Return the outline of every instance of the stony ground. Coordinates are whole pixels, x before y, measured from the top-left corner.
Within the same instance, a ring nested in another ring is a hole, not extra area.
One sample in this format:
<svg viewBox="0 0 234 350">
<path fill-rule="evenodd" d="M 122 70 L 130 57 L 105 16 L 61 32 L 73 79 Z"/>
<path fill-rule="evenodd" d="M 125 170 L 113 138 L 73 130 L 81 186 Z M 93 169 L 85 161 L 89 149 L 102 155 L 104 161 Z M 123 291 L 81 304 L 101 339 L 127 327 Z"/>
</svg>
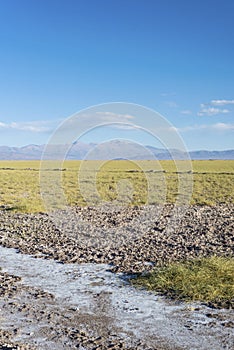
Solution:
<svg viewBox="0 0 234 350">
<path fill-rule="evenodd" d="M 65 263 L 80 262 L 108 263 L 113 264 L 114 271 L 133 272 L 143 271 L 165 262 L 215 254 L 219 255 L 232 256 L 234 251 L 234 205 L 223 205 L 211 207 L 192 206 L 188 208 L 174 208 L 170 205 L 162 207 L 154 207 L 96 208 L 92 207 L 82 208 L 72 208 L 65 211 L 56 212 L 52 215 L 42 214 L 12 214 L 7 211 L 0 211 L 0 245 L 16 248 L 21 252 L 41 257 L 54 259 Z"/>
<path fill-rule="evenodd" d="M 131 273 L 148 270 L 155 266 L 167 262 L 201 256 L 218 255 L 233 256 L 234 244 L 234 204 L 210 207 L 206 206 L 202 207 L 194 206 L 187 208 L 174 208 L 170 205 L 162 207 L 102 207 L 72 208 L 50 214 L 14 214 L 3 208 L 0 212 L 0 242 L 1 246 L 17 248 L 21 253 L 26 253 L 47 259 L 54 259 L 64 263 L 83 262 L 110 263 L 113 271 Z M 72 310 L 68 311 L 58 309 L 52 313 L 49 306 L 53 301 L 53 296 L 40 291 L 20 286 L 18 277 L 8 275 L 0 271 L 0 297 L 7 301 L 3 313 L 23 312 L 27 314 L 31 322 L 49 320 L 50 328 L 44 331 L 68 342 L 78 343 L 74 348 L 87 349 L 120 349 L 131 348 L 130 344 L 125 344 L 121 338 L 115 339 L 114 335 L 101 331 L 91 335 L 91 329 L 82 329 L 80 321 Z M 34 349 L 25 345 L 10 343 L 13 335 L 0 329 L 0 349 Z M 143 344 L 135 344 L 134 349 L 149 349 Z M 65 318 L 61 325 L 61 316 L 65 314 Z M 27 302 L 34 299 L 34 306 L 30 307 L 33 301 Z M 87 320 L 87 324 L 94 320 Z M 157 349 L 166 349 L 164 346 Z M 16 297 L 20 293 L 21 297 Z"/>
</svg>

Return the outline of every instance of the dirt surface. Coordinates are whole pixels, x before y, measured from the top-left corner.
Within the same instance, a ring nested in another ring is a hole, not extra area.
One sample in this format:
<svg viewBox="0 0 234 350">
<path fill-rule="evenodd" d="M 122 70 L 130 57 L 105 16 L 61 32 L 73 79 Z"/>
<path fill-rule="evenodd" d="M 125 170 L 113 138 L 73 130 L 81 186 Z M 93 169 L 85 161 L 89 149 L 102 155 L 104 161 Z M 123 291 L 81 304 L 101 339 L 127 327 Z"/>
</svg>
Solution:
<svg viewBox="0 0 234 350">
<path fill-rule="evenodd" d="M 71 263 L 108 263 L 112 271 L 130 273 L 148 270 L 165 262 L 215 254 L 226 256 L 233 256 L 234 230 L 234 205 L 223 205 L 212 207 L 203 207 L 175 208 L 169 205 L 164 207 L 100 208 L 72 208 L 50 214 L 14 214 L 6 210 L 0 211 L 0 245 L 13 248 L 24 254 L 30 254 L 37 258 L 60 262 L 61 269 Z M 103 310 L 107 300 L 99 293 L 96 313 L 78 312 L 76 307 L 58 302 L 56 295 L 42 286 L 29 285 L 17 274 L 0 271 L 0 349 L 46 349 L 47 347 L 40 347 L 40 341 L 34 342 L 34 326 L 37 325 L 37 338 L 46 339 L 48 349 L 175 349 L 196 349 L 180 340 L 183 334 L 190 334 L 198 330 L 205 340 L 213 337 L 220 332 L 220 340 L 215 349 L 231 349 L 229 336 L 233 327 L 233 321 L 228 310 L 203 309 L 194 307 L 193 316 L 187 315 L 185 311 L 180 310 L 180 316 L 185 312 L 181 336 L 178 330 L 178 343 L 154 334 L 153 342 L 146 338 L 138 339 L 133 331 L 123 332 L 123 326 L 113 324 L 114 316 Z M 206 329 L 204 335 L 199 328 L 203 321 Z M 153 327 L 142 322 L 143 330 Z M 208 349 L 203 343 L 198 349 Z"/>
<path fill-rule="evenodd" d="M 20 349 L 31 349 L 38 348 L 29 343 L 34 343 L 34 331 L 36 323 L 37 337 L 46 338 L 46 343 L 42 348 L 49 349 L 73 349 L 82 347 L 85 349 L 108 349 L 110 348 L 123 349 L 127 348 L 124 343 L 120 338 L 118 342 L 108 329 L 108 319 L 95 317 L 87 315 L 80 316 L 75 308 L 64 308 L 55 302 L 53 295 L 44 292 L 35 288 L 31 288 L 24 285 L 15 284 L 15 278 L 5 274 L 0 276 L 5 280 L 8 279 L 9 283 L 9 295 L 5 290 L 5 299 L 7 296 L 7 302 L 3 303 L 1 308 L 2 314 L 11 314 L 12 318 L 8 316 L 8 322 L 14 322 L 15 328 L 10 331 L 0 331 L 1 346 L 8 344 Z M 9 342 L 9 339 L 16 338 L 21 338 L 21 342 Z M 24 337 L 29 344 L 21 344 Z M 15 293 L 12 293 L 12 288 L 15 289 Z"/>
<path fill-rule="evenodd" d="M 77 282 L 78 290 L 72 290 L 75 285 L 69 284 L 79 273 L 75 270 L 65 271 L 63 284 L 65 289 L 59 284 L 58 280 L 48 286 L 48 280 L 42 278 L 46 273 L 39 264 L 40 259 L 36 260 L 36 271 L 32 273 L 36 277 L 38 270 L 41 274 L 35 283 L 28 262 L 22 257 L 22 262 L 19 269 L 25 272 L 27 277 L 22 279 L 6 273 L 0 273 L 0 296 L 1 320 L 0 341 L 1 349 L 7 348 L 18 349 L 122 349 L 144 349 L 175 350 L 181 348 L 174 345 L 169 346 L 155 334 L 148 339 L 141 339 L 131 330 L 115 323 L 116 310 L 112 309 L 109 298 L 114 291 L 108 290 L 108 284 L 100 284 L 101 291 L 89 289 L 89 279 L 85 280 L 82 292 L 79 296 L 80 286 Z M 60 269 L 64 267 L 55 264 L 55 269 L 50 265 L 43 265 L 53 273 L 47 278 L 53 280 L 53 274 L 59 276 L 56 266 Z M 131 312 L 131 307 L 125 299 L 125 313 Z M 20 259 L 20 254 L 9 251 L 7 258 L 13 258 L 14 254 Z M 31 285 L 39 282 L 40 277 L 43 285 L 40 289 Z M 91 270 L 82 271 L 81 275 L 90 275 L 94 279 Z M 97 276 L 100 280 L 103 271 L 99 270 L 94 283 L 97 284 Z M 52 288 L 55 294 L 42 290 Z M 117 290 L 122 289 L 122 285 L 113 288 Z M 124 292 L 124 297 L 128 298 L 128 294 Z M 31 266 L 35 263 L 30 259 Z M 18 259 L 16 265 L 20 266 Z"/>
</svg>

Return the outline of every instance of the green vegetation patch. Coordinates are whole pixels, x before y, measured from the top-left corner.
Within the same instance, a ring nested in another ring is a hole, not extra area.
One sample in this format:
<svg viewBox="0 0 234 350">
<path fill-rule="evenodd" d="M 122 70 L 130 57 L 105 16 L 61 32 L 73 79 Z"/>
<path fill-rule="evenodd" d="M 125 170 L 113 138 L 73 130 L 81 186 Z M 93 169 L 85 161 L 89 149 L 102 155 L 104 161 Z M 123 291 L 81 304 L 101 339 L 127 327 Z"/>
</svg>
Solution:
<svg viewBox="0 0 234 350">
<path fill-rule="evenodd" d="M 150 273 L 144 276 L 140 276 L 131 280 L 134 285 L 145 287 L 149 289 L 168 296 L 175 299 L 190 301 L 199 301 L 204 302 L 211 306 L 234 308 L 234 258 L 229 258 L 212 256 L 208 258 L 199 258 L 189 261 L 172 263 L 165 266 L 157 268 Z"/>
</svg>

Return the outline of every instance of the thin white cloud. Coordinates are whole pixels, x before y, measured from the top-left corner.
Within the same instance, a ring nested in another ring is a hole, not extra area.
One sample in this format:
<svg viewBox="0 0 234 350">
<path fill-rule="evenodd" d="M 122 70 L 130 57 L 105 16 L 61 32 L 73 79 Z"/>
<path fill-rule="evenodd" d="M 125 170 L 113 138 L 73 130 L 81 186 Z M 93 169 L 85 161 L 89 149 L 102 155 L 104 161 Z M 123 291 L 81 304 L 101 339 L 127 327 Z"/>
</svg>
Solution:
<svg viewBox="0 0 234 350">
<path fill-rule="evenodd" d="M 217 123 L 212 126 L 213 128 L 214 129 L 222 131 L 222 130 L 225 131 L 225 130 L 229 131 L 234 130 L 234 124 L 221 123 Z"/>
<path fill-rule="evenodd" d="M 160 96 L 165 97 L 171 96 L 175 96 L 177 94 L 174 92 L 167 92 L 169 93 L 164 92 L 166 93 L 161 93 Z"/>
<path fill-rule="evenodd" d="M 212 100 L 210 103 L 211 105 L 216 106 L 233 105 L 234 105 L 234 100 L 229 100 L 221 99 L 219 100 Z"/>
<path fill-rule="evenodd" d="M 176 102 L 172 101 L 166 101 L 165 104 L 171 108 L 177 108 L 178 106 L 178 104 Z"/>
<path fill-rule="evenodd" d="M 49 125 L 50 122 L 46 121 L 34 121 L 30 122 L 12 122 L 8 123 L 0 122 L 0 129 L 9 130 L 28 131 L 38 133 L 48 132 L 52 130 L 52 129 Z"/>
<path fill-rule="evenodd" d="M 107 112 L 96 112 L 97 115 L 98 113 L 98 119 L 103 123 L 107 123 L 106 127 L 114 128 L 115 129 L 128 130 L 132 130 L 139 129 L 139 126 L 138 126 L 132 123 L 135 118 L 134 116 L 126 114 L 121 114 L 105 111 Z"/>
<path fill-rule="evenodd" d="M 192 111 L 190 110 L 183 110 L 179 113 L 186 115 L 191 115 L 192 113 Z"/>
<path fill-rule="evenodd" d="M 197 113 L 199 117 L 200 116 L 212 116 L 220 114 L 226 114 L 230 112 L 228 109 L 224 109 L 212 107 L 205 107 L 205 105 L 203 104 L 201 104 L 201 110 Z"/>
<path fill-rule="evenodd" d="M 176 129 L 180 132 L 197 131 L 201 130 L 220 131 L 234 131 L 234 124 L 228 123 L 217 123 L 208 125 L 204 124 L 200 125 L 194 125 L 180 128 Z"/>
<path fill-rule="evenodd" d="M 122 123 L 120 122 L 121 123 L 116 123 L 108 125 L 106 127 L 114 129 L 127 130 L 141 130 L 142 128 L 137 125 L 133 124 Z"/>
<path fill-rule="evenodd" d="M 106 111 L 97 111 L 93 113 L 78 113 L 72 117 L 65 120 L 62 126 L 62 130 L 65 132 L 69 132 L 73 133 L 75 129 L 76 130 L 82 130 L 82 132 L 86 132 L 97 127 L 106 127 L 118 129 L 134 129 L 138 128 L 134 124 L 135 117 L 131 115 L 127 114 L 123 114 Z"/>
<path fill-rule="evenodd" d="M 106 124 L 110 124 L 105 126 L 107 127 L 111 127 L 111 128 L 128 130 L 137 128 L 138 127 L 133 124 L 133 120 L 136 118 L 134 116 L 127 114 L 122 114 L 111 112 L 106 111 L 102 112 L 96 112 L 96 113 L 98 116 L 98 121 L 101 123 Z M 92 116 L 88 116 L 92 118 L 94 117 Z"/>
<path fill-rule="evenodd" d="M 134 116 L 126 114 L 120 114 L 112 112 L 104 111 L 106 112 L 97 112 L 95 113 L 99 116 L 99 120 L 101 117 L 101 121 L 104 122 L 110 123 L 121 122 L 129 123 L 131 121 L 135 118 Z"/>
</svg>

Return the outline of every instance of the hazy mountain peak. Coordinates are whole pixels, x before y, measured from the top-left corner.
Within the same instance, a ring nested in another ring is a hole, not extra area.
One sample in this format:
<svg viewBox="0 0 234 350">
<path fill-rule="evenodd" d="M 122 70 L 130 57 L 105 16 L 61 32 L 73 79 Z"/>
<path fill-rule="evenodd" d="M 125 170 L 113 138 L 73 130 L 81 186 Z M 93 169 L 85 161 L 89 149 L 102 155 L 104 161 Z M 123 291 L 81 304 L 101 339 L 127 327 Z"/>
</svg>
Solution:
<svg viewBox="0 0 234 350">
<path fill-rule="evenodd" d="M 171 159 L 172 157 L 176 159 L 184 159 L 186 155 L 182 152 L 174 149 L 170 150 L 158 148 L 151 146 L 140 147 L 135 144 L 128 141 L 125 142 L 121 140 L 114 140 L 108 143 L 108 149 L 105 144 L 85 143 L 77 141 L 73 143 L 67 155 L 67 159 L 85 159 L 89 152 L 89 155 L 87 159 L 108 159 L 113 157 L 110 155 L 121 152 L 121 157 L 124 158 L 126 149 L 126 159 L 130 154 L 131 159 Z M 0 160 L 40 160 L 44 149 L 45 145 L 30 144 L 22 147 L 18 147 L 0 146 Z M 189 152 L 190 159 L 234 159 L 234 150 L 230 150 L 218 151 L 214 150 L 210 151 L 206 150 L 198 150 Z M 58 145 L 62 147 L 68 147 L 62 145 Z M 128 145 L 127 149 L 123 148 Z M 114 151 L 118 150 L 118 152 Z"/>
</svg>

